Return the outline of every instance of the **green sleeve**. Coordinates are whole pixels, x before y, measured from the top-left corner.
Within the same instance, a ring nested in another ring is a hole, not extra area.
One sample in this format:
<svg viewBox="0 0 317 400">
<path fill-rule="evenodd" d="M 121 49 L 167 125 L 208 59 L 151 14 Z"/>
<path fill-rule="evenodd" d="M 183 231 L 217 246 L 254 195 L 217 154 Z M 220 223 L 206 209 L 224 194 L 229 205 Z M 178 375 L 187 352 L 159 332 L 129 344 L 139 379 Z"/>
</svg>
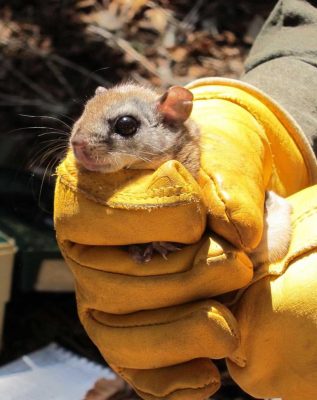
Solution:
<svg viewBox="0 0 317 400">
<path fill-rule="evenodd" d="M 282 105 L 293 117 L 301 127 L 317 154 L 317 0 L 279 0 L 257 38 L 245 63 L 245 74 L 241 79 L 261 89 Z"/>
</svg>

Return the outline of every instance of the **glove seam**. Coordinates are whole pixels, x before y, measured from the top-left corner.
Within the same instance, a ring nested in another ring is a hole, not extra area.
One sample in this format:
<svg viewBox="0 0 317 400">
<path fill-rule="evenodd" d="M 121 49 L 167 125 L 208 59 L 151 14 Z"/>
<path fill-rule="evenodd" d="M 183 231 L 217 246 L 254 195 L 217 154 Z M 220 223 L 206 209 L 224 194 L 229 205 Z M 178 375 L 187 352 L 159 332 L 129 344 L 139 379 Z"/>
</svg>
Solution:
<svg viewBox="0 0 317 400">
<path fill-rule="evenodd" d="M 232 224 L 240 243 L 241 248 L 246 248 L 246 246 L 242 239 L 241 233 L 233 220 L 230 214 L 230 210 L 225 200 L 221 194 L 221 190 L 218 186 L 216 178 L 211 174 L 207 174 L 210 178 L 215 188 L 217 196 L 222 203 L 224 207 L 224 212 L 229 223 Z M 211 210 L 208 209 L 208 213 L 212 216 Z"/>
<path fill-rule="evenodd" d="M 194 388 L 190 387 L 179 388 L 171 391 L 167 394 L 162 397 L 162 396 L 159 397 L 150 393 L 144 391 L 139 389 L 134 385 L 132 380 L 125 375 L 124 371 L 123 373 L 124 369 L 120 367 L 116 367 L 116 368 L 118 372 L 123 378 L 124 379 L 135 388 L 135 390 L 146 395 L 155 396 L 155 398 L 163 399 L 167 399 L 166 398 L 174 393 L 185 390 L 199 390 L 207 388 L 208 386 L 212 386 L 219 385 L 221 381 L 219 380 L 214 379 L 212 380 L 208 383 L 201 386 L 195 387 Z"/>
<path fill-rule="evenodd" d="M 148 324 L 140 324 L 125 326 L 118 326 L 106 324 L 100 321 L 93 315 L 93 311 L 101 312 L 107 314 L 102 311 L 91 309 L 87 309 L 86 312 L 92 320 L 93 320 L 97 323 L 109 328 L 120 329 L 127 329 L 144 327 L 145 328 L 149 327 L 169 325 L 170 324 L 188 319 L 190 319 L 194 315 L 198 315 L 194 311 L 190 313 L 183 317 L 177 319 L 154 323 Z M 229 323 L 227 319 L 222 316 L 222 314 L 217 311 L 212 311 L 213 314 L 221 317 L 223 321 L 225 321 L 230 331 L 230 333 L 235 339 L 239 339 L 240 337 L 233 328 L 233 326 Z M 210 309 L 203 307 L 198 311 L 202 312 L 203 311 L 207 314 Z"/>
<path fill-rule="evenodd" d="M 301 222 L 305 219 L 317 213 L 317 206 L 312 208 L 311 208 L 298 216 L 294 219 L 292 221 L 292 225 L 295 227 Z"/>
<path fill-rule="evenodd" d="M 229 360 L 237 364 L 239 367 L 244 368 L 246 366 L 247 362 L 247 359 L 248 358 L 237 355 L 232 355 L 231 357 L 227 357 Z"/>
<path fill-rule="evenodd" d="M 159 196 L 154 197 L 144 196 L 144 194 L 132 193 L 129 195 L 124 193 L 120 194 L 119 199 L 121 198 L 125 201 L 126 198 L 137 198 L 140 200 L 161 200 L 165 198 L 170 198 L 175 197 L 180 199 L 172 203 L 164 204 L 121 204 L 121 206 L 126 206 L 123 208 L 138 208 L 142 209 L 153 208 L 158 208 L 169 207 L 181 204 L 186 204 L 199 203 L 201 200 L 197 194 L 191 194 L 183 190 L 185 189 L 190 191 L 193 187 L 190 185 L 185 185 L 183 186 L 170 186 L 163 189 L 167 191 L 175 191 L 175 189 L 182 189 L 182 193 L 174 193 L 169 195 Z M 66 178 L 61 175 L 58 175 L 60 182 L 65 186 L 70 189 L 75 193 L 80 193 L 84 195 L 88 200 L 92 200 L 96 203 L 106 206 L 114 208 L 121 208 L 119 207 L 112 207 L 117 203 L 103 200 L 91 194 L 85 190 L 79 187 L 74 185 Z M 151 189 L 151 190 L 160 192 L 162 189 Z M 120 204 L 119 202 L 116 204 Z"/>
</svg>

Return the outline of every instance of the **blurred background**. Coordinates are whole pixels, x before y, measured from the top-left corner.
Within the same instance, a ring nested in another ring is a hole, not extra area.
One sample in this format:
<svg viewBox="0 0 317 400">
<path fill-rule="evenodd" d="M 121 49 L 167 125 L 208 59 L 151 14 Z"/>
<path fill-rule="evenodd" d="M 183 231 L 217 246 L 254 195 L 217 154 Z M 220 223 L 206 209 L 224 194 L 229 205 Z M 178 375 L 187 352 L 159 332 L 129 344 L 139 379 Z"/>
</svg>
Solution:
<svg viewBox="0 0 317 400">
<path fill-rule="evenodd" d="M 0 5 L 0 250 L 8 258 L 0 259 L 0 280 L 5 287 L 0 290 L 0 327 L 3 338 L 0 365 L 55 340 L 75 352 L 102 363 L 99 353 L 89 340 L 78 322 L 71 278 L 61 258 L 55 242 L 52 218 L 52 211 L 55 167 L 66 151 L 69 133 L 73 124 L 98 85 L 108 87 L 123 80 L 133 80 L 140 83 L 149 82 L 154 86 L 164 88 L 174 84 L 184 85 L 192 80 L 206 76 L 217 76 L 237 78 L 243 73 L 243 62 L 266 18 L 276 1 L 228 0 L 164 0 L 158 1 L 132 0 L 16 0 L 2 1 Z M 223 372 L 224 387 L 213 399 L 248 399 Z"/>
</svg>

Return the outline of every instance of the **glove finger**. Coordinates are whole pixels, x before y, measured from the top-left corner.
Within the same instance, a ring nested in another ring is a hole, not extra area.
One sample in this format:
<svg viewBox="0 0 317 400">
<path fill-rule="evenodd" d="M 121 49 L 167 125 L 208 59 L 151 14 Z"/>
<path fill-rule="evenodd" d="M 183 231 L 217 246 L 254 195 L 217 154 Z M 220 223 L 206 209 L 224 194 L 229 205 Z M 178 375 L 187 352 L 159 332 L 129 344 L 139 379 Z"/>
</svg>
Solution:
<svg viewBox="0 0 317 400">
<path fill-rule="evenodd" d="M 214 300 L 205 300 L 184 305 L 149 311 L 142 311 L 125 315 L 113 315 L 94 310 L 86 310 L 79 307 L 79 316 L 88 334 L 108 362 L 125 368 L 144 369 L 158 368 L 181 363 L 197 358 L 211 358 L 216 359 L 223 358 L 231 354 L 237 348 L 239 341 L 239 333 L 235 318 L 227 308 Z"/>
<path fill-rule="evenodd" d="M 145 370 L 120 368 L 112 366 L 134 389 L 144 400 L 166 399 L 171 400 L 199 400 L 206 399 L 217 391 L 220 386 L 220 375 L 218 370 L 210 359 L 200 358 L 184 363 L 162 368 Z"/>
<path fill-rule="evenodd" d="M 83 169 L 79 169 L 73 154 L 70 150 L 65 159 L 58 167 L 54 207 L 54 219 L 58 240 L 62 242 L 69 239 L 77 243 L 81 243 L 93 246 L 98 245 L 121 245 L 159 241 L 172 241 L 176 238 L 182 243 L 195 243 L 201 238 L 206 226 L 206 210 L 202 199 L 201 190 L 197 183 L 191 175 L 178 161 L 170 160 L 160 166 L 156 171 L 127 169 L 113 173 L 92 173 Z"/>
<path fill-rule="evenodd" d="M 169 255 L 167 261 L 157 254 L 151 262 L 144 264 L 138 264 L 133 261 L 128 252 L 118 248 L 98 246 L 93 247 L 66 243 L 63 252 L 66 259 L 71 268 L 75 278 L 77 290 L 87 309 L 101 310 L 107 313 L 124 314 L 142 310 L 162 308 L 190 302 L 194 300 L 209 298 L 243 287 L 252 279 L 253 271 L 251 262 L 244 252 L 237 250 L 228 243 L 217 237 L 204 237 L 198 244 L 185 247 L 181 250 Z"/>
</svg>

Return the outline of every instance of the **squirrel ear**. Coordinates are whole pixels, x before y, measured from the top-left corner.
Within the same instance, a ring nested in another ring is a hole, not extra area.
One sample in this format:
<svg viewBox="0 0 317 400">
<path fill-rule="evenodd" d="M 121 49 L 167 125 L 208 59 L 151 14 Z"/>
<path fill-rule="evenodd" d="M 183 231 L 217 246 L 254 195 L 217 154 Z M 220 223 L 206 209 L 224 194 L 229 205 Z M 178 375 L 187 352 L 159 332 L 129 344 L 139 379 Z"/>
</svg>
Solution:
<svg viewBox="0 0 317 400">
<path fill-rule="evenodd" d="M 185 122 L 189 117 L 191 113 L 193 104 L 193 94 L 188 90 L 182 87 L 178 86 L 172 86 L 159 98 L 157 108 L 159 112 L 163 115 L 164 120 L 170 123 L 175 124 L 179 124 Z"/>
<path fill-rule="evenodd" d="M 106 92 L 108 89 L 104 87 L 100 86 L 98 86 L 95 91 L 95 95 L 96 95 Z"/>
</svg>

